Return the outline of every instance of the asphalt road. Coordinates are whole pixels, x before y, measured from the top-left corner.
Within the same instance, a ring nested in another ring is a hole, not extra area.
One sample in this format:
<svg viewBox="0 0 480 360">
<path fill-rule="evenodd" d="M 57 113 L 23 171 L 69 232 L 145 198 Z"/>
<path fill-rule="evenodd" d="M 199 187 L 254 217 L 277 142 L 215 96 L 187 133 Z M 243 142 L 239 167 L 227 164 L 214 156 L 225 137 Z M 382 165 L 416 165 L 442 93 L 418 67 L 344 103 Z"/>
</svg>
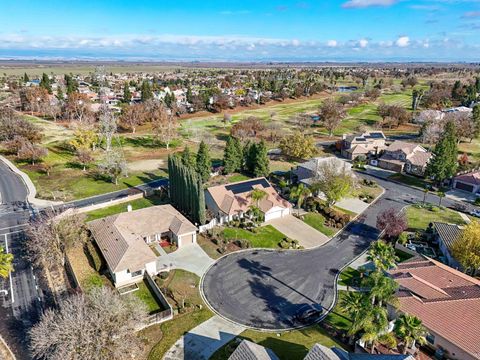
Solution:
<svg viewBox="0 0 480 360">
<path fill-rule="evenodd" d="M 33 270 L 25 256 L 22 244 L 24 238 L 23 229 L 30 216 L 30 211 L 26 201 L 27 190 L 21 178 L 11 171 L 4 163 L 0 161 L 0 192 L 1 196 L 0 215 L 0 245 L 14 255 L 14 270 L 9 278 L 0 282 L 0 290 L 7 290 L 7 296 L 0 295 L 0 332 L 15 353 L 18 359 L 30 359 L 26 341 L 26 331 L 36 318 L 39 312 L 41 305 L 42 292 L 37 286 Z"/>
<path fill-rule="evenodd" d="M 230 254 L 217 261 L 204 276 L 202 284 L 203 295 L 209 305 L 215 312 L 228 319 L 251 328 L 270 330 L 282 330 L 301 327 L 307 324 L 294 320 L 296 314 L 306 305 L 321 306 L 326 312 L 334 303 L 336 290 L 335 279 L 336 274 L 368 248 L 369 244 L 378 238 L 379 233 L 376 227 L 377 214 L 382 210 L 393 207 L 398 211 L 407 205 L 423 200 L 424 192 L 383 180 L 374 179 L 387 190 L 381 198 L 366 210 L 358 219 L 347 226 L 341 233 L 319 248 L 301 251 L 251 250 Z M 438 203 L 438 197 L 430 193 L 427 198 L 427 202 Z M 450 200 L 444 198 L 443 203 L 448 206 L 453 204 Z"/>
</svg>

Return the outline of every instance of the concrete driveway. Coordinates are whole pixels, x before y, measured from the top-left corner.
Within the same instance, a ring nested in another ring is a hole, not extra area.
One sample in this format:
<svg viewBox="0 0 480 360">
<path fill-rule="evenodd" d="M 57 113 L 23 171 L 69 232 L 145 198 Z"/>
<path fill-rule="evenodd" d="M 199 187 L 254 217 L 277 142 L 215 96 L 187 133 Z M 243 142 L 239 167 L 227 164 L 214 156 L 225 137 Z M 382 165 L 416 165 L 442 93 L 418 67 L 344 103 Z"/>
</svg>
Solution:
<svg viewBox="0 0 480 360">
<path fill-rule="evenodd" d="M 267 224 L 272 225 L 276 229 L 281 232 L 288 237 L 292 239 L 298 240 L 301 246 L 305 248 L 310 248 L 321 245 L 328 241 L 329 239 L 326 235 L 313 228 L 301 220 L 292 215 L 289 215 L 284 217 L 268 221 Z"/>
<path fill-rule="evenodd" d="M 182 269 L 194 273 L 201 278 L 208 268 L 214 261 L 214 260 L 210 258 L 198 244 L 191 244 L 182 247 L 174 252 L 157 258 L 157 271 L 159 272 L 163 270 L 176 269 Z"/>
</svg>

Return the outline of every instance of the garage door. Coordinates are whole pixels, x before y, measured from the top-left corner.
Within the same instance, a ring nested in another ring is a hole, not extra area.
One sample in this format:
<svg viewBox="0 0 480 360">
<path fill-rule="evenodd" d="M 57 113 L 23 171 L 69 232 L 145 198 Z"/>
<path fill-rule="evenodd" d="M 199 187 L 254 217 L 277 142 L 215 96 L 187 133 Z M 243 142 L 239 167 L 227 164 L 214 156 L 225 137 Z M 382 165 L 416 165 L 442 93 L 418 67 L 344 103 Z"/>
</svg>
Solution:
<svg viewBox="0 0 480 360">
<path fill-rule="evenodd" d="M 455 184 L 455 188 L 461 190 L 471 192 L 473 192 L 473 185 L 471 185 L 459 182 L 456 182 Z"/>
<path fill-rule="evenodd" d="M 179 238 L 180 242 L 179 247 L 185 246 L 190 244 L 194 243 L 194 235 L 185 235 Z"/>
<path fill-rule="evenodd" d="M 269 212 L 265 214 L 265 221 L 273 220 L 274 219 L 281 218 L 282 216 L 282 210 L 279 210 L 275 211 Z"/>
</svg>

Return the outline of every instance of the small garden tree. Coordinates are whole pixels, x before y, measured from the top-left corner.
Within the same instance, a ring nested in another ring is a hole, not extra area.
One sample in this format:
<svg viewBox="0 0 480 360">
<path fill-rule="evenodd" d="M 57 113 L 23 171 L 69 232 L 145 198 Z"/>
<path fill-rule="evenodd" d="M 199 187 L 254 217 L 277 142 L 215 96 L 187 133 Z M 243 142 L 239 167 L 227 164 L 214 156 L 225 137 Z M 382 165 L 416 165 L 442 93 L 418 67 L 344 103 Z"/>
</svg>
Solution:
<svg viewBox="0 0 480 360">
<path fill-rule="evenodd" d="M 384 232 L 385 237 L 389 239 L 394 239 L 407 229 L 408 225 L 406 217 L 404 212 L 398 212 L 395 208 L 390 208 L 383 211 L 378 214 L 377 219 L 376 225 L 379 230 Z"/>
<path fill-rule="evenodd" d="M 452 255 L 458 260 L 465 270 L 473 274 L 480 268 L 480 223 L 477 221 L 473 221 L 465 227 L 460 236 L 452 245 Z"/>
<path fill-rule="evenodd" d="M 4 278 L 8 277 L 10 272 L 13 271 L 13 255 L 5 252 L 4 248 L 0 246 L 0 277 Z"/>
</svg>

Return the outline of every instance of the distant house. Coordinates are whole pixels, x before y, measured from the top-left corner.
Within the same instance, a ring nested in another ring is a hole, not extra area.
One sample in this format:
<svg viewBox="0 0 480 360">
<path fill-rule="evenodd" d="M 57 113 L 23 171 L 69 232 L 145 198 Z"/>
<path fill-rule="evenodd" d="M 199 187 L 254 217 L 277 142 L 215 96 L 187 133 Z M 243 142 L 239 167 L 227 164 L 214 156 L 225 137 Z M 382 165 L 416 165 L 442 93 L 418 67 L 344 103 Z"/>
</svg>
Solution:
<svg viewBox="0 0 480 360">
<path fill-rule="evenodd" d="M 338 158 L 333 156 L 328 157 L 319 157 L 313 158 L 305 162 L 298 165 L 296 169 L 293 170 L 293 173 L 296 177 L 299 182 L 305 185 L 309 186 L 315 181 L 316 177 L 320 176 L 319 171 L 321 164 L 328 163 L 334 163 L 335 167 L 339 169 L 343 168 L 346 172 L 351 172 L 352 165 L 344 160 Z"/>
<path fill-rule="evenodd" d="M 456 259 L 452 256 L 451 252 L 451 248 L 454 243 L 459 237 L 462 231 L 461 227 L 455 224 L 450 224 L 438 222 L 434 222 L 433 225 L 435 240 L 438 243 L 440 251 L 445 259 L 446 264 L 456 269 L 461 269 L 461 266 Z"/>
<path fill-rule="evenodd" d="M 418 176 L 424 176 L 427 165 L 433 154 L 421 146 L 417 144 L 400 141 L 395 141 L 387 147 L 384 151 L 378 162 L 378 166 L 382 168 L 398 172 L 404 172 Z"/>
<path fill-rule="evenodd" d="M 227 360 L 280 360 L 272 350 L 247 340 L 242 340 L 236 349 L 230 356 Z"/>
<path fill-rule="evenodd" d="M 369 154 L 377 154 L 386 147 L 385 142 L 386 138 L 382 131 L 375 131 L 371 132 L 366 132 L 362 134 L 358 135 L 343 135 L 342 139 L 341 148 L 341 152 L 342 156 L 348 159 L 353 160 L 357 157 L 362 155 L 366 156 Z"/>
<path fill-rule="evenodd" d="M 213 213 L 220 223 L 228 222 L 236 218 L 240 218 L 252 208 L 250 207 L 256 205 L 251 196 L 252 191 L 256 189 L 262 190 L 266 193 L 266 197 L 259 202 L 258 206 L 265 216 L 265 221 L 283 217 L 290 214 L 292 206 L 289 202 L 282 198 L 265 178 L 263 177 L 229 184 L 210 187 L 205 191 L 205 197 L 207 209 Z"/>
<path fill-rule="evenodd" d="M 463 360 L 480 360 L 480 281 L 437 261 L 423 257 L 415 258 L 399 264 L 397 268 L 389 271 L 390 275 L 400 285 L 396 295 L 399 302 L 398 309 L 389 308 L 390 315 L 395 315 L 399 312 L 411 314 L 421 319 L 428 332 L 427 338 L 427 344 L 437 352 L 438 358 L 443 358 Z"/>
<path fill-rule="evenodd" d="M 196 236 L 197 228 L 171 205 L 161 205 L 128 212 L 121 213 L 92 221 L 87 224 L 90 232 L 105 260 L 114 283 L 118 287 L 136 282 L 142 279 L 145 271 L 152 275 L 157 274 L 156 261 L 156 256 L 147 244 L 164 239 L 168 239 L 179 247 L 189 244 L 196 243 Z"/>
<path fill-rule="evenodd" d="M 476 171 L 468 173 L 462 174 L 454 177 L 452 187 L 455 189 L 460 190 L 471 193 L 476 194 L 480 193 L 480 171 Z"/>
</svg>

